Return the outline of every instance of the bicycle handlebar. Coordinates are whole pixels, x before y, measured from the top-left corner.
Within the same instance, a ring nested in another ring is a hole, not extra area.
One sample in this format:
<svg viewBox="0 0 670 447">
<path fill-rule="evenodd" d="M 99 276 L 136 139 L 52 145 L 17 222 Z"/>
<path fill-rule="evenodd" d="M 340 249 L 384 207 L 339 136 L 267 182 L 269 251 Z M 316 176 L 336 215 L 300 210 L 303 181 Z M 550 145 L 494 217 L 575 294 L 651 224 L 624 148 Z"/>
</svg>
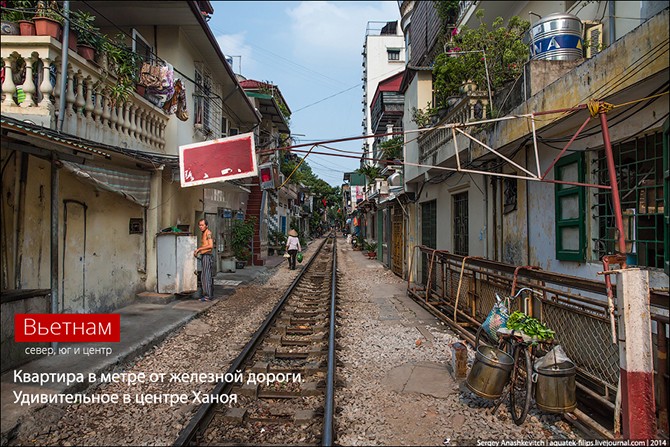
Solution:
<svg viewBox="0 0 670 447">
<path fill-rule="evenodd" d="M 524 287 L 524 288 L 519 289 L 515 295 L 507 297 L 510 301 L 515 299 L 518 298 L 521 293 L 525 291 L 529 291 L 529 292 L 537 294 L 537 292 L 532 289 L 528 287 Z M 503 299 L 499 296 L 497 292 L 495 293 L 496 301 L 500 303 Z"/>
</svg>

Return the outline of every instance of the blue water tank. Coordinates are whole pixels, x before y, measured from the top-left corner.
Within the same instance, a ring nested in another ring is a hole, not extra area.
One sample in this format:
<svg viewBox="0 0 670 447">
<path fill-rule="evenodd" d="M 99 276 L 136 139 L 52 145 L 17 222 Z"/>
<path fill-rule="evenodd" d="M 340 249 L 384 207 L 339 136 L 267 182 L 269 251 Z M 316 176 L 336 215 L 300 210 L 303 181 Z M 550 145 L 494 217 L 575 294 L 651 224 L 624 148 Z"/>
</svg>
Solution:
<svg viewBox="0 0 670 447">
<path fill-rule="evenodd" d="M 531 27 L 530 33 L 531 37 L 531 59 L 538 60 L 575 60 L 583 57 L 582 46 L 582 23 L 580 19 L 572 14 L 562 13 L 554 13 L 544 17 Z"/>
</svg>

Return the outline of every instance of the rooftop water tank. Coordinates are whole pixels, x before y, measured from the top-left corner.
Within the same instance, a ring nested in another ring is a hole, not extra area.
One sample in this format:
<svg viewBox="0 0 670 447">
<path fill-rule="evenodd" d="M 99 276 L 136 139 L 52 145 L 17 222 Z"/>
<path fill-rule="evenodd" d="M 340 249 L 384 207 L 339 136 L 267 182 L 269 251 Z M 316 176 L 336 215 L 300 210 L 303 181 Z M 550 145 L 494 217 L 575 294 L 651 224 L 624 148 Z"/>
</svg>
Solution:
<svg viewBox="0 0 670 447">
<path fill-rule="evenodd" d="M 582 48 L 582 23 L 580 19 L 572 14 L 562 13 L 554 13 L 544 17 L 531 27 L 531 59 L 538 60 L 575 60 L 583 57 Z"/>
</svg>

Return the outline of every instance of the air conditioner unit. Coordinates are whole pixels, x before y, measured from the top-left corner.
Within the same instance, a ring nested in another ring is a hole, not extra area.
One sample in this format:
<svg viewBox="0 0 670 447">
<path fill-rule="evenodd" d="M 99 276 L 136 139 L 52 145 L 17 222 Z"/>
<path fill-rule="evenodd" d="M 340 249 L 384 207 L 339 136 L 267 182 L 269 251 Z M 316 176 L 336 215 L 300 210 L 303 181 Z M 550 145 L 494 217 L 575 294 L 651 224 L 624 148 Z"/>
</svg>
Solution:
<svg viewBox="0 0 670 447">
<path fill-rule="evenodd" d="M 586 51 L 586 58 L 590 58 L 596 55 L 601 51 L 603 42 L 602 38 L 603 30 L 603 25 L 600 23 L 595 23 L 591 24 L 585 23 L 585 40 L 589 40 L 589 45 Z"/>
</svg>

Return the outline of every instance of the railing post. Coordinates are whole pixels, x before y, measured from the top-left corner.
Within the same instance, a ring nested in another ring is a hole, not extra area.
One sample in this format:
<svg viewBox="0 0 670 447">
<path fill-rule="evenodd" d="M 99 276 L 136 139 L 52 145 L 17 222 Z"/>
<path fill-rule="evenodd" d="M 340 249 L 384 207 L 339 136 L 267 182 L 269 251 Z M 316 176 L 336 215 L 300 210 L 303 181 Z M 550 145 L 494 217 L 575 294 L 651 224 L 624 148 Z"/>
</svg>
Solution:
<svg viewBox="0 0 670 447">
<path fill-rule="evenodd" d="M 39 106 L 53 111 L 54 107 L 51 101 L 51 95 L 54 90 L 54 88 L 50 80 L 50 74 L 51 59 L 47 58 L 42 58 L 42 81 L 39 87 L 42 97 L 41 101 L 39 102 Z"/>
<path fill-rule="evenodd" d="M 619 335 L 620 375 L 622 399 L 623 435 L 626 440 L 645 440 L 657 438 L 656 427 L 652 335 L 649 302 L 649 280 L 647 271 L 635 268 L 629 268 L 617 271 L 617 296 L 619 316 Z"/>
<path fill-rule="evenodd" d="M 25 94 L 25 98 L 23 102 L 19 106 L 23 108 L 31 107 L 35 107 L 36 103 L 34 97 L 36 91 L 36 87 L 33 80 L 33 63 L 34 61 L 32 57 L 26 57 L 25 60 L 26 65 L 25 72 L 25 79 L 24 83 L 22 87 Z"/>
<path fill-rule="evenodd" d="M 15 104 L 13 96 L 16 91 L 16 86 L 13 81 L 12 64 L 12 57 L 5 57 L 4 60 L 5 64 L 4 68 L 5 72 L 5 78 L 2 84 L 2 94 L 4 95 L 4 99 L 2 103 L 5 106 L 14 106 Z"/>
</svg>

